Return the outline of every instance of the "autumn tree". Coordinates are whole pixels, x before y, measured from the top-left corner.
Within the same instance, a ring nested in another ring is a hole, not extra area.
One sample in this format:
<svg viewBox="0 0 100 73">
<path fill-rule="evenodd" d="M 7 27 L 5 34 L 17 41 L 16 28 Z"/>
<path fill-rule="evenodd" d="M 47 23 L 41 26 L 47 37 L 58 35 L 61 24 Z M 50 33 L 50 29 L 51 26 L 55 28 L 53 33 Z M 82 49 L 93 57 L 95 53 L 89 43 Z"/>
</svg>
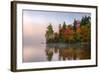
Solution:
<svg viewBox="0 0 100 73">
<path fill-rule="evenodd" d="M 90 25 L 86 25 L 81 27 L 81 33 L 80 31 L 81 37 L 83 42 L 90 42 L 91 38 L 90 27 Z"/>
<path fill-rule="evenodd" d="M 68 25 L 64 33 L 64 39 L 67 43 L 71 43 L 74 42 L 74 35 L 73 26 L 72 25 Z"/>
<path fill-rule="evenodd" d="M 64 43 L 65 42 L 64 33 L 66 29 L 66 23 L 64 21 L 62 27 L 60 23 L 59 28 L 59 42 Z"/>
</svg>

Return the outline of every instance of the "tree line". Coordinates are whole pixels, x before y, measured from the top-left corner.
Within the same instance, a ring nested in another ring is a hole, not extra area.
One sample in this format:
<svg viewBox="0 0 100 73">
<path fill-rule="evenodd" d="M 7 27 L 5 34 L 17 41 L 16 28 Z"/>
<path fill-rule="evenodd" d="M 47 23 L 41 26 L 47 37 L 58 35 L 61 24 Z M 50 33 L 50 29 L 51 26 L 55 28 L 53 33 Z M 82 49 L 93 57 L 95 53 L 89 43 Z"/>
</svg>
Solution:
<svg viewBox="0 0 100 73">
<path fill-rule="evenodd" d="M 91 40 L 91 17 L 89 16 L 84 16 L 80 19 L 82 20 L 78 20 L 74 19 L 73 24 L 66 24 L 66 22 L 63 22 L 61 25 L 60 23 L 58 29 L 59 27 L 59 32 L 54 32 L 53 27 L 52 25 L 54 25 L 50 23 L 47 27 L 47 29 L 45 35 L 46 39 L 46 43 L 69 43 L 84 42 L 90 42 Z"/>
</svg>

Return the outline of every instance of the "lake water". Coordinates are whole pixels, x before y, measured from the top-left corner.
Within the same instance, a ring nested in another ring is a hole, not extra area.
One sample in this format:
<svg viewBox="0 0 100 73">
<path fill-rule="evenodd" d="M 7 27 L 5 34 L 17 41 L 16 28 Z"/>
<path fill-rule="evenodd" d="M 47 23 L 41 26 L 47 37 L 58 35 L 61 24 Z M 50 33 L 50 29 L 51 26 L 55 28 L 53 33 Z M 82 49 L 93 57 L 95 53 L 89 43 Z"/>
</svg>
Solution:
<svg viewBox="0 0 100 73">
<path fill-rule="evenodd" d="M 36 62 L 51 61 L 57 61 L 72 60 L 78 60 L 91 59 L 91 49 L 90 45 L 86 43 L 83 43 L 79 44 L 81 43 L 66 44 L 62 43 L 64 44 L 60 43 L 53 43 L 49 44 L 43 43 L 39 43 L 41 44 L 37 44 L 25 45 L 23 47 L 23 62 Z"/>
</svg>

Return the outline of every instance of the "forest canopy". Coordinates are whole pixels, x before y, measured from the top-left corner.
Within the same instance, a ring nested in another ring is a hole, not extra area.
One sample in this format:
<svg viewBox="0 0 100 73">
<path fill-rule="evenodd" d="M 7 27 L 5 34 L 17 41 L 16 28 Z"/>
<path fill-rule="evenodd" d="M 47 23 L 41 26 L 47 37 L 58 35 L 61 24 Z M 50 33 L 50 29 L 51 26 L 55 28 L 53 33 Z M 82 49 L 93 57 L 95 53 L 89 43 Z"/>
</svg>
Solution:
<svg viewBox="0 0 100 73">
<path fill-rule="evenodd" d="M 89 16 L 83 16 L 81 20 L 78 20 L 74 19 L 73 24 L 68 24 L 64 21 L 61 25 L 60 23 L 59 25 L 58 29 L 59 27 L 59 32 L 55 32 L 53 29 L 53 26 L 52 25 L 54 24 L 50 23 L 47 27 L 47 29 L 45 35 L 46 39 L 46 43 L 69 43 L 84 42 L 90 42 L 91 38 L 91 17 Z"/>
</svg>

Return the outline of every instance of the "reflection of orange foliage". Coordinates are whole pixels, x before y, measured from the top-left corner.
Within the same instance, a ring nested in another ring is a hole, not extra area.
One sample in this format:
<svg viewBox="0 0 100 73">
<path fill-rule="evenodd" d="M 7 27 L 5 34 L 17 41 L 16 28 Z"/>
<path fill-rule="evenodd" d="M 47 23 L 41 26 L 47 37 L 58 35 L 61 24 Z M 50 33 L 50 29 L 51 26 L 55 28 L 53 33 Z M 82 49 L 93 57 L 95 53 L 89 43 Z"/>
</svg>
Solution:
<svg viewBox="0 0 100 73">
<path fill-rule="evenodd" d="M 79 59 L 90 59 L 90 52 L 88 50 L 84 50 L 80 49 L 82 50 L 77 50 L 76 54 Z M 84 48 L 83 47 L 83 49 L 84 49 Z"/>
<path fill-rule="evenodd" d="M 67 49 L 63 49 L 59 50 L 59 55 L 61 59 L 62 56 L 63 60 L 66 60 L 66 58 L 70 60 L 71 59 L 75 59 L 76 58 L 75 51 L 74 49 L 70 48 L 71 49 L 65 48 Z"/>
<path fill-rule="evenodd" d="M 67 60 L 75 59 L 73 60 L 80 59 L 90 59 L 90 54 L 88 50 L 83 50 L 85 49 L 81 50 L 83 49 L 79 50 L 80 49 L 75 50 L 74 48 L 68 48 L 64 49 L 59 49 L 59 58 L 64 60 L 69 59 Z"/>
</svg>

